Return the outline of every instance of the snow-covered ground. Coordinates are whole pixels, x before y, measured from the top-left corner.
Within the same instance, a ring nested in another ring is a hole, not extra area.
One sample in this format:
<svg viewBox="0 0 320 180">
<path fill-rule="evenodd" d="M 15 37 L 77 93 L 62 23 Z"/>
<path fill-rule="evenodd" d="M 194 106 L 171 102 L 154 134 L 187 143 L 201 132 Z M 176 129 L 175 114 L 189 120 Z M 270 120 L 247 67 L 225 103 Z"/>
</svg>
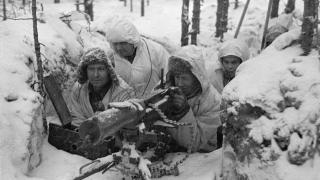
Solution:
<svg viewBox="0 0 320 180">
<path fill-rule="evenodd" d="M 58 150 L 47 142 L 47 138 L 41 139 L 43 135 L 42 122 L 39 110 L 40 104 L 40 97 L 29 85 L 33 83 L 35 79 L 34 70 L 36 66 L 33 44 L 32 24 L 30 20 L 10 20 L 0 23 L 0 81 L 1 85 L 0 92 L 0 179 L 17 180 L 31 179 L 38 180 L 64 180 L 71 179 L 78 175 L 79 167 L 90 160 Z M 305 58 L 298 58 L 300 51 L 298 46 L 282 51 L 270 48 L 255 59 L 242 65 L 237 78 L 230 85 L 224 96 L 229 99 L 241 102 L 245 101 L 264 108 L 272 114 L 277 112 L 276 102 L 281 101 L 279 90 L 279 80 L 282 86 L 295 89 L 295 94 L 288 93 L 288 96 L 301 98 L 305 112 L 314 112 L 304 116 L 318 117 L 319 107 L 319 101 L 311 101 L 315 99 L 319 100 L 319 87 L 311 85 L 320 81 L 315 76 L 319 76 L 319 65 L 316 52 Z M 46 23 L 39 23 L 39 33 L 44 62 L 47 72 L 55 72 L 63 77 L 67 76 L 69 80 L 61 80 L 68 87 L 74 73 L 72 64 L 76 64 L 83 49 L 93 46 L 99 46 L 104 47 L 109 45 L 97 34 L 91 34 L 76 24 L 87 25 L 85 20 L 77 21 L 73 27 L 77 27 L 75 31 L 71 31 L 67 26 L 58 20 L 61 15 L 75 10 L 74 0 L 61 0 L 61 4 L 54 4 L 52 0 L 42 0 L 44 8 L 44 13 L 40 18 Z M 104 29 L 104 20 L 115 15 L 121 15 L 131 20 L 142 34 L 161 39 L 175 46 L 180 44 L 181 25 L 180 21 L 181 11 L 181 0 L 150 0 L 150 5 L 146 6 L 145 17 L 140 17 L 140 1 L 134 0 L 133 13 L 130 12 L 129 1 L 126 8 L 119 0 L 95 0 L 94 9 L 95 21 L 90 24 L 90 30 Z M 289 164 L 286 160 L 286 155 L 283 155 L 274 167 L 265 169 L 256 165 L 242 167 L 242 170 L 248 173 L 252 179 L 273 179 L 280 178 L 286 180 L 300 179 L 313 180 L 320 179 L 317 169 L 320 167 L 318 155 L 313 162 L 306 163 L 302 167 Z M 163 177 L 162 179 L 194 179 L 213 180 L 215 173 L 220 174 L 221 150 L 206 154 L 192 154 L 180 167 L 181 173 L 178 177 L 170 176 Z M 258 55 L 267 4 L 267 0 L 256 0 L 251 2 L 239 36 L 247 41 L 250 46 L 252 56 Z M 216 1 L 212 0 L 205 0 L 201 7 L 201 19 L 199 41 L 199 45 L 206 47 L 204 51 L 208 64 L 214 64 L 216 59 L 216 53 L 220 43 L 218 39 L 214 38 L 215 31 Z M 233 36 L 245 2 L 241 0 L 239 9 L 234 10 L 231 6 L 229 13 L 228 32 L 224 38 L 230 40 Z M 121 173 L 112 171 L 102 175 L 99 173 L 87 179 L 121 179 Z M 266 129 L 264 133 L 256 132 L 252 136 L 258 140 L 269 135 L 270 129 Z M 291 68 L 291 72 L 302 73 L 304 78 L 296 79 L 288 76 Z M 297 8 L 302 10 L 302 1 L 297 1 Z M 274 45 L 280 48 L 284 42 L 279 42 Z M 284 1 L 280 2 L 280 10 L 284 8 Z M 192 10 L 192 2 L 190 2 L 190 18 Z M 256 99 L 267 99 L 264 101 L 257 101 Z M 296 67 L 296 63 L 304 65 Z M 31 152 L 30 148 L 38 151 Z M 297 62 L 293 62 L 293 58 L 297 59 Z"/>
</svg>

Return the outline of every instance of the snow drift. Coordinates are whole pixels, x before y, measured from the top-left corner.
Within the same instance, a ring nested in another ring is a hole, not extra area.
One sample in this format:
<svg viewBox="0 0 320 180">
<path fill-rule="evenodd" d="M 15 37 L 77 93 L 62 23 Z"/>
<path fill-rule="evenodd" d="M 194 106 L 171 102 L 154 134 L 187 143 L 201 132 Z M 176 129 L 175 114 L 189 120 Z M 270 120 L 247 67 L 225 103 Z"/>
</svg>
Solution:
<svg viewBox="0 0 320 180">
<path fill-rule="evenodd" d="M 319 56 L 317 51 L 313 51 L 309 56 L 300 56 L 302 51 L 298 44 L 294 45 L 294 40 L 300 37 L 300 30 L 293 30 L 280 36 L 265 50 L 258 56 L 240 65 L 238 69 L 236 77 L 225 88 L 223 95 L 224 100 L 229 104 L 226 134 L 226 139 L 233 147 L 239 160 L 243 162 L 250 162 L 256 158 L 260 161 L 249 166 L 259 166 L 261 171 L 267 172 L 267 169 L 272 169 L 276 172 L 276 176 L 271 176 L 265 175 L 266 179 L 296 180 L 300 179 L 313 180 L 320 178 L 320 173 L 316 170 L 319 165 L 319 137 L 320 111 L 320 69 Z M 241 169 L 253 179 L 257 179 L 257 171 L 253 170 L 255 168 L 242 167 Z"/>
</svg>

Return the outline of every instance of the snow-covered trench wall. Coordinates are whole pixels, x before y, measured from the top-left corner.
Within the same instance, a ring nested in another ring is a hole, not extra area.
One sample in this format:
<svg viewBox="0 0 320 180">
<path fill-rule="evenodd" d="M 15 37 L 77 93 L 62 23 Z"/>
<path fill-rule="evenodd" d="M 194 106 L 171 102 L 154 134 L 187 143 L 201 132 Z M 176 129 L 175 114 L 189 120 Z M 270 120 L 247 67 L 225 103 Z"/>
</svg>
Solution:
<svg viewBox="0 0 320 180">
<path fill-rule="evenodd" d="M 226 116 L 226 142 L 229 142 L 237 154 L 239 172 L 246 174 L 250 179 L 254 179 L 283 180 L 313 180 L 320 179 L 320 175 L 319 171 L 320 165 L 319 151 L 320 119 L 320 66 L 319 55 L 317 51 L 312 51 L 309 56 L 299 56 L 302 52 L 300 45 L 294 43 L 289 47 L 287 46 L 300 37 L 300 30 L 294 30 L 280 36 L 265 50 L 258 56 L 249 60 L 241 65 L 238 70 L 235 78 L 231 83 L 227 85 L 223 93 L 223 97 L 229 107 Z"/>
<path fill-rule="evenodd" d="M 29 174 L 27 173 L 41 163 L 41 146 L 45 136 L 41 111 L 41 98 L 39 94 L 33 90 L 32 86 L 35 82 L 36 78 L 35 68 L 37 68 L 34 50 L 32 20 L 8 20 L 0 22 L 0 106 L 0 173 L 1 179 L 20 179 Z M 51 18 L 42 16 L 38 22 L 39 40 L 41 44 L 41 50 L 44 67 L 46 73 L 56 73 L 60 78 L 65 79 L 60 82 L 65 84 L 71 79 L 74 69 L 70 64 L 77 64 L 83 48 L 77 39 L 77 34 L 70 29 L 61 21 L 57 18 Z"/>
</svg>

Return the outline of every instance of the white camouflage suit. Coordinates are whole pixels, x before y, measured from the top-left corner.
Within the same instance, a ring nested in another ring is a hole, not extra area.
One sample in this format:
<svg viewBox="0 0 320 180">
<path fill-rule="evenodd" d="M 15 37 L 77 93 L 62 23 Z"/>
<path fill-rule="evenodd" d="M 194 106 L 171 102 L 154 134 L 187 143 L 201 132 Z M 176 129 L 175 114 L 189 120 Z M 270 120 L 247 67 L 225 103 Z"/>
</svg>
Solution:
<svg viewBox="0 0 320 180">
<path fill-rule="evenodd" d="M 141 98 L 146 97 L 151 93 L 153 89 L 160 80 L 161 74 L 161 69 L 164 69 L 164 75 L 166 72 L 166 68 L 168 59 L 170 55 L 161 45 L 151 40 L 141 37 L 135 26 L 130 22 L 124 19 L 120 18 L 113 18 L 109 24 L 109 28 L 106 32 L 106 36 L 112 48 L 112 43 L 121 42 L 126 42 L 132 44 L 137 48 L 135 57 L 132 64 L 127 60 L 115 54 L 115 70 L 130 86 L 134 88 L 137 98 Z"/>
</svg>

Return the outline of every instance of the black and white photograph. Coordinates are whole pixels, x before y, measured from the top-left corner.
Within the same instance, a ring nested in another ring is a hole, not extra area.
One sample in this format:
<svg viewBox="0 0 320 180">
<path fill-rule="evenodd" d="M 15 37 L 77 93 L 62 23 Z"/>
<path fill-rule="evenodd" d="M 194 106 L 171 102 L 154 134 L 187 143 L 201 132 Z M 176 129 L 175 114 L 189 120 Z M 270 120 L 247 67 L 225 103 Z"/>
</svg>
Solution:
<svg viewBox="0 0 320 180">
<path fill-rule="evenodd" d="M 7 180 L 304 180 L 320 180 L 320 65 L 319 0 L 20 0 L 0 0 L 0 180 Z"/>
</svg>

